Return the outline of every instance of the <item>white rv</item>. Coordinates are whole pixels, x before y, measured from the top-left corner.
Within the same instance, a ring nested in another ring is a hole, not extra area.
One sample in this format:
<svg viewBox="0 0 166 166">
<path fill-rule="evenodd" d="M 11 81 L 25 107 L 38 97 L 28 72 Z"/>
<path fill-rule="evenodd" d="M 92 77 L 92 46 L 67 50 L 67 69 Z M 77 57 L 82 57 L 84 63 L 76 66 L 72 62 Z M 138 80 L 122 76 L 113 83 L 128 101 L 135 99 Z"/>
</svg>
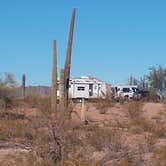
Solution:
<svg viewBox="0 0 166 166">
<path fill-rule="evenodd" d="M 137 85 L 125 85 L 121 86 L 115 86 L 115 89 L 116 93 L 115 97 L 120 97 L 125 98 L 123 97 L 128 98 L 135 98 L 136 92 L 137 94 L 138 89 Z"/>
<path fill-rule="evenodd" d="M 69 97 L 73 99 L 82 99 L 80 98 L 91 99 L 102 98 L 106 97 L 107 93 L 107 85 L 106 83 L 95 78 L 89 77 L 82 77 L 80 78 L 71 78 L 69 82 Z"/>
</svg>

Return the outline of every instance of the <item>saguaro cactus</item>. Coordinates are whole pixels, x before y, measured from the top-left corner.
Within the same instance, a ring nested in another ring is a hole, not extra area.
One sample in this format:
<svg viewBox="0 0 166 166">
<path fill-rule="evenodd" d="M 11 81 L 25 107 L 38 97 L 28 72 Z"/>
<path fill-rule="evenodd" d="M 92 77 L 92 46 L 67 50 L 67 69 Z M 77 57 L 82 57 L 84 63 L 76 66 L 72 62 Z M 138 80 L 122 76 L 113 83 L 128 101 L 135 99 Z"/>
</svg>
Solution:
<svg viewBox="0 0 166 166">
<path fill-rule="evenodd" d="M 22 76 L 22 97 L 25 98 L 26 93 L 25 95 L 26 86 L 25 88 L 26 84 L 26 75 L 24 73 Z"/>
<path fill-rule="evenodd" d="M 70 29 L 68 39 L 68 44 L 67 46 L 66 57 L 64 71 L 64 86 L 65 84 L 64 90 L 65 102 L 65 106 L 69 105 L 68 104 L 68 95 L 69 83 L 70 75 L 71 59 L 72 46 L 73 36 L 74 26 L 75 16 L 76 10 L 74 7 L 72 14 L 70 26 Z"/>
<path fill-rule="evenodd" d="M 52 79 L 51 94 L 51 110 L 53 111 L 57 111 L 57 57 L 56 46 L 56 42 L 57 41 L 53 40 L 53 47 L 52 62 Z"/>
<path fill-rule="evenodd" d="M 63 103 L 64 101 L 64 69 L 61 69 L 60 74 L 60 81 L 59 85 L 60 99 L 60 103 Z"/>
</svg>

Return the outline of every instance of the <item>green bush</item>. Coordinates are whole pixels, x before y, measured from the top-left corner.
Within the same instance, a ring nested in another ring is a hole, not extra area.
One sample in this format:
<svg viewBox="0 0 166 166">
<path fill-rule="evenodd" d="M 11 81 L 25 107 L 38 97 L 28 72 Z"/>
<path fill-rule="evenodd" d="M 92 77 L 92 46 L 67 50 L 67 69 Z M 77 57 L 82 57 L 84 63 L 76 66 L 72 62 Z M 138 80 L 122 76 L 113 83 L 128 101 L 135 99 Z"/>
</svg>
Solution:
<svg viewBox="0 0 166 166">
<path fill-rule="evenodd" d="M 13 75 L 9 73 L 4 73 L 6 74 L 2 77 L 1 75 L 0 80 L 0 109 L 6 110 L 7 108 L 11 106 L 13 99 L 14 98 L 16 93 L 15 94 L 16 81 L 14 79 Z"/>
</svg>

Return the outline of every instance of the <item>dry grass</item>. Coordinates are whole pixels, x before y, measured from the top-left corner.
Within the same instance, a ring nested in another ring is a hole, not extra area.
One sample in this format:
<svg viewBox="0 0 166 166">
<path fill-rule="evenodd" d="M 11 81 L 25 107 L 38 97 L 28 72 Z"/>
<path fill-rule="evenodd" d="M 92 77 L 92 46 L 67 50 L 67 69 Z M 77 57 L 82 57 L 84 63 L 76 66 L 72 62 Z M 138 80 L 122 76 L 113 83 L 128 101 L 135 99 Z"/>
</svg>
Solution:
<svg viewBox="0 0 166 166">
<path fill-rule="evenodd" d="M 91 131 L 89 132 L 87 132 L 87 139 L 88 137 L 87 142 L 88 140 L 87 144 L 89 144 L 94 147 L 99 151 L 103 150 L 107 148 L 112 151 L 116 152 L 120 151 L 123 147 L 124 143 L 124 140 L 121 133 L 117 130 L 114 130 L 106 128 L 105 129 L 103 128 L 97 127 L 93 127 Z"/>
<path fill-rule="evenodd" d="M 143 115 L 143 109 L 144 103 L 140 101 L 133 101 L 129 102 L 126 106 L 126 117 L 129 119 L 130 123 L 130 129 L 133 133 L 137 134 L 141 134 L 143 132 L 147 131 L 151 131 L 152 129 L 152 125 L 150 121 L 145 117 Z"/>
<path fill-rule="evenodd" d="M 10 88 L 5 86 L 1 86 L 0 84 L 0 111 L 6 111 L 8 109 L 12 107 L 13 101 L 15 99 L 16 93 L 15 95 L 15 90 L 14 88 Z"/>
<path fill-rule="evenodd" d="M 63 116 L 59 117 L 54 114 L 49 113 L 49 105 L 48 100 L 46 100 L 39 98 L 35 98 L 35 100 L 34 101 L 30 100 L 27 101 L 27 103 L 33 104 L 29 107 L 36 106 L 36 111 L 38 111 L 38 116 L 36 117 L 32 117 L 20 116 L 22 115 L 15 112 L 10 112 L 6 113 L 4 112 L 0 114 L 0 139 L 5 141 L 9 141 L 14 144 L 15 141 L 20 142 L 20 146 L 23 144 L 28 144 L 30 145 L 33 152 L 36 152 L 37 156 L 45 161 L 46 161 L 51 164 L 61 160 L 62 151 L 61 150 L 61 143 L 63 139 L 64 134 L 63 131 L 64 120 L 65 120 Z"/>
<path fill-rule="evenodd" d="M 15 164 L 22 166 L 22 165 L 29 166 L 37 165 L 42 166 L 52 166 L 56 165 L 61 166 L 102 166 L 110 161 L 115 161 L 113 165 L 122 166 L 130 165 L 128 166 L 143 165 L 144 163 L 143 156 L 147 153 L 158 153 L 162 161 L 164 161 L 163 156 L 164 152 L 158 152 L 154 150 L 155 145 L 158 138 L 164 138 L 163 133 L 165 129 L 164 123 L 152 124 L 143 116 L 143 110 L 142 112 L 143 103 L 139 102 L 130 102 L 126 105 L 124 110 L 126 117 L 117 120 L 114 127 L 111 121 L 109 124 L 101 126 L 101 122 L 98 124 L 89 123 L 88 125 L 85 125 L 71 121 L 70 116 L 74 106 L 71 104 L 67 113 L 65 111 L 60 111 L 62 107 L 59 107 L 59 112 L 56 114 L 50 112 L 50 104 L 49 99 L 35 98 L 34 101 L 27 99 L 25 105 L 35 109 L 37 116 L 31 116 L 27 113 L 20 113 L 12 111 L 0 113 L 0 140 L 6 141 L 11 143 L 17 140 L 18 145 L 24 144 L 30 146 L 31 152 L 27 154 L 13 155 L 7 156 L 0 164 L 4 166 Z M 133 134 L 138 133 L 143 136 L 141 141 L 135 143 L 136 145 L 131 147 L 126 144 L 126 134 Z M 101 104 L 99 108 L 110 108 L 111 104 L 107 101 L 108 103 Z M 131 130 L 121 130 L 124 126 Z M 153 157 L 154 163 L 157 158 Z"/>
<path fill-rule="evenodd" d="M 96 105 L 97 111 L 98 109 L 100 114 L 105 114 L 109 108 L 113 107 L 113 103 L 110 97 L 106 97 L 108 98 L 102 99 L 102 98 L 98 100 L 97 101 Z"/>
<path fill-rule="evenodd" d="M 44 160 L 36 155 L 35 153 L 23 154 L 19 154 L 19 153 L 17 154 L 13 155 L 15 154 L 8 155 L 1 161 L 0 162 L 0 166 L 52 166 L 45 160 Z"/>
<path fill-rule="evenodd" d="M 159 122 L 154 124 L 153 123 L 152 131 L 151 132 L 155 134 L 157 137 L 162 138 L 166 138 L 166 122 Z"/>
<path fill-rule="evenodd" d="M 31 128 L 29 126 L 26 121 L 19 120 L 15 121 L 17 120 L 0 120 L 0 139 L 4 140 L 17 139 L 24 139 L 31 140 L 33 136 L 32 137 L 33 132 Z"/>
<path fill-rule="evenodd" d="M 131 119 L 135 119 L 141 116 L 142 116 L 143 109 L 142 111 L 142 109 L 144 104 L 142 103 L 144 102 L 138 101 L 130 101 L 126 106 L 127 113 L 126 111 L 127 116 Z"/>
</svg>

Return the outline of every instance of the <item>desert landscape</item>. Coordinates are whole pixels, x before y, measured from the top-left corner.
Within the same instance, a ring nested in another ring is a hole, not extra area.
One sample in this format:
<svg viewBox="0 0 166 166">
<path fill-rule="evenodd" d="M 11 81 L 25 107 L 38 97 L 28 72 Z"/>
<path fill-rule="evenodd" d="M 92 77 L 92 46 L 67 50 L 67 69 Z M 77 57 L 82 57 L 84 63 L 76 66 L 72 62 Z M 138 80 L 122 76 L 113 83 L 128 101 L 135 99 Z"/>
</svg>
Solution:
<svg viewBox="0 0 166 166">
<path fill-rule="evenodd" d="M 109 100 L 101 100 L 96 103 L 85 102 L 85 116 L 86 122 L 81 120 L 81 115 L 82 103 L 71 103 L 68 112 L 63 112 L 59 109 L 56 114 L 54 113 L 50 113 L 50 105 L 48 100 L 36 97 L 22 100 L 17 100 L 9 111 L 0 111 L 0 165 L 5 166 L 9 165 L 14 166 L 19 166 L 23 165 L 27 166 L 32 165 L 50 166 L 55 164 L 61 166 L 89 166 L 109 166 L 113 165 L 117 166 L 158 165 L 165 165 L 166 161 L 166 106 L 162 103 L 157 103 L 137 101 L 131 101 L 123 104 L 117 103 L 113 103 Z"/>
<path fill-rule="evenodd" d="M 65 2 L 51 0 L 47 2 L 25 1 L 18 0 L 10 3 L 4 1 L 0 7 L 2 18 L 0 29 L 0 47 L 1 62 L 0 69 L 0 166 L 166 166 L 166 68 L 164 63 L 165 53 L 165 31 L 166 27 L 165 20 L 165 3 L 140 1 L 136 2 L 127 1 L 90 1 L 86 2 L 80 1 L 71 1 Z M 66 45 L 66 30 L 69 11 L 71 15 L 67 43 Z M 66 53 L 63 57 L 65 44 Z"/>
</svg>

